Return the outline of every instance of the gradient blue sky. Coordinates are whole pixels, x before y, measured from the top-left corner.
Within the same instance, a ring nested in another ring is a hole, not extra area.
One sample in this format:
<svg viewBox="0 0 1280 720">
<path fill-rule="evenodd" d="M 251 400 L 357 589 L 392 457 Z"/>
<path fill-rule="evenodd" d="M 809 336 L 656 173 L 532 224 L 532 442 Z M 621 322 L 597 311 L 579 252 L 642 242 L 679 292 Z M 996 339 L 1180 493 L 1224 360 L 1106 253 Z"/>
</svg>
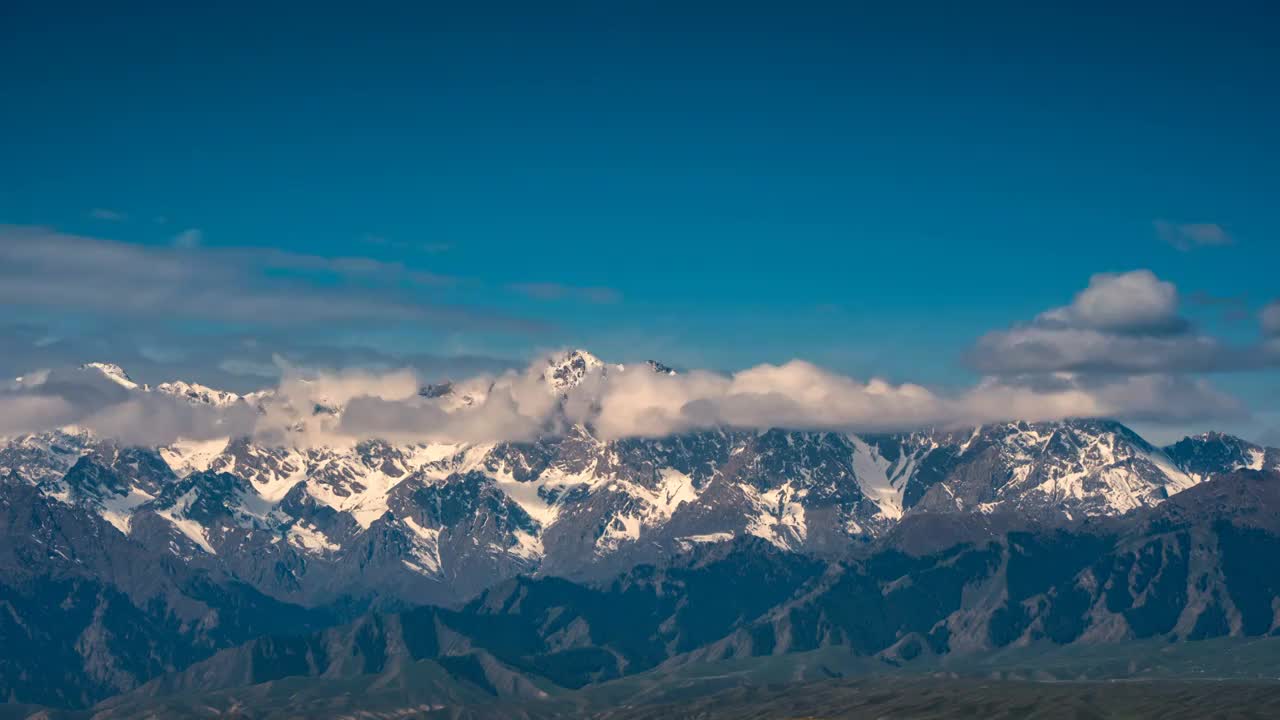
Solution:
<svg viewBox="0 0 1280 720">
<path fill-rule="evenodd" d="M 606 357 L 656 357 L 675 365 L 729 368 L 800 356 L 843 372 L 943 384 L 973 381 L 960 358 L 978 337 L 1069 302 L 1094 273 L 1145 268 L 1178 286 L 1186 315 L 1215 335 L 1244 342 L 1257 334 L 1256 312 L 1280 292 L 1280 109 L 1277 11 L 1266 2 L 1117 7 L 1112 3 L 682 3 L 615 2 L 361 5 L 344 9 L 250 5 L 5 3 L 0 19 L 0 223 L 148 246 L 197 245 L 201 248 L 272 248 L 309 256 L 370 258 L 445 278 L 404 287 L 399 298 L 450 310 L 447 321 L 300 323 L 287 331 L 295 342 L 369 347 L 382 352 L 519 359 L 544 348 L 581 344 Z M 109 328 L 120 336 L 144 335 L 178 355 L 190 336 L 284 337 L 245 320 L 157 319 L 71 305 L 10 304 L 5 314 L 59 338 Z M 1273 369 L 1214 379 L 1264 410 L 1280 403 Z M 284 270 L 342 303 L 346 280 Z M 1216 225 L 1203 246 L 1155 223 Z"/>
</svg>

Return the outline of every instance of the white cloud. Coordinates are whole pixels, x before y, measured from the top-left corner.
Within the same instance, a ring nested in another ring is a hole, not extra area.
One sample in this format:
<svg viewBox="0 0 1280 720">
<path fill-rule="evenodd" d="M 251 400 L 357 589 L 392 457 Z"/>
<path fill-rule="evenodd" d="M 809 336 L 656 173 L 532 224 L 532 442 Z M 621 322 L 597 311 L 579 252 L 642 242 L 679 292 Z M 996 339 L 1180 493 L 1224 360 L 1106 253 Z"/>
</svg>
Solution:
<svg viewBox="0 0 1280 720">
<path fill-rule="evenodd" d="M 111 222 L 123 222 L 128 219 L 128 215 L 122 212 L 105 208 L 95 208 L 90 211 L 90 216 L 95 219 Z"/>
<path fill-rule="evenodd" d="M 0 437 L 29 432 L 36 432 L 55 428 L 68 423 L 74 416 L 74 412 L 69 403 L 59 397 L 7 392 L 0 392 Z"/>
<path fill-rule="evenodd" d="M 1150 270 L 1137 270 L 1120 274 L 1102 273 L 1091 277 L 1088 287 L 1077 295 L 1069 306 L 1048 311 L 1038 319 L 1041 324 L 1052 327 L 1079 328 L 1125 334 L 1166 334 L 1184 329 L 1189 324 L 1178 315 L 1179 298 L 1176 286 L 1157 277 Z"/>
<path fill-rule="evenodd" d="M 600 409 L 591 419 L 602 436 L 658 435 L 717 426 L 862 431 L 900 430 L 930 426 L 958 427 L 1014 419 L 1033 421 L 1081 417 L 1181 417 L 1202 413 L 1206 416 L 1234 415 L 1243 411 L 1239 404 L 1201 383 L 1185 384 L 1170 376 L 1142 376 L 1093 385 L 1067 374 L 1050 386 L 1035 386 L 991 378 L 959 393 L 940 393 L 916 384 L 893 384 L 880 379 L 862 381 L 827 371 L 801 360 L 779 365 L 761 365 L 726 377 L 700 371 L 673 376 L 631 371 L 606 382 L 599 397 L 593 399 Z"/>
<path fill-rule="evenodd" d="M 1135 374 L 1233 371 L 1259 369 L 1280 363 L 1280 352 L 1267 346 L 1233 346 L 1194 330 L 1191 323 L 1178 312 L 1178 291 L 1173 284 L 1162 280 L 1146 269 L 1120 274 L 1093 275 L 1087 288 L 1076 295 L 1071 304 L 1045 311 L 1029 323 L 985 334 L 967 354 L 968 363 L 981 372 L 1001 375 L 1061 372 Z"/>
</svg>

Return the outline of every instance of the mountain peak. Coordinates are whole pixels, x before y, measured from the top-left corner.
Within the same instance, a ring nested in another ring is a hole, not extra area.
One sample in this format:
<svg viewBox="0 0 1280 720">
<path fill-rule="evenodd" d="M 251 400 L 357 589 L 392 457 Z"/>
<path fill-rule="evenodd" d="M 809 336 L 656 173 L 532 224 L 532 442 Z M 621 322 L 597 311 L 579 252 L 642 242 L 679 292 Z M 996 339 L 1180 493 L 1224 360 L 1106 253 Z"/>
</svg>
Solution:
<svg viewBox="0 0 1280 720">
<path fill-rule="evenodd" d="M 79 369 L 86 371 L 98 371 L 108 379 L 117 384 L 128 389 L 139 389 L 139 384 L 132 380 L 126 372 L 120 366 L 113 363 L 97 362 L 90 362 L 81 365 Z"/>
<path fill-rule="evenodd" d="M 449 381 L 443 381 L 443 382 L 424 385 L 418 390 L 418 395 L 430 399 L 434 399 L 446 396 L 454 392 L 453 382 Z"/>
<path fill-rule="evenodd" d="M 1258 470 L 1280 468 L 1280 452 L 1257 445 L 1235 436 L 1220 432 L 1206 432 L 1193 436 L 1189 436 L 1165 448 L 1166 453 L 1189 471 L 1207 477 L 1211 474 L 1240 469 Z"/>
<path fill-rule="evenodd" d="M 599 357 L 584 349 L 579 348 L 567 350 L 552 356 L 549 360 L 549 364 L 554 366 L 581 362 L 585 364 L 589 367 L 600 367 L 605 364 Z"/>
<path fill-rule="evenodd" d="M 1241 442 L 1240 438 L 1218 431 L 1207 431 L 1194 436 L 1192 439 L 1203 441 L 1230 442 Z"/>
<path fill-rule="evenodd" d="M 645 363 L 654 373 L 664 375 L 676 375 L 677 373 L 674 369 L 666 365 L 655 360 L 650 359 L 645 361 Z"/>
<path fill-rule="evenodd" d="M 232 405 L 243 398 L 239 395 L 234 393 L 213 388 L 197 383 L 190 383 L 183 381 L 173 381 L 160 384 L 154 387 L 157 391 L 187 400 L 188 402 L 223 407 Z"/>
<path fill-rule="evenodd" d="M 561 392 L 578 385 L 591 373 L 598 371 L 605 375 L 611 371 L 625 371 L 625 365 L 607 363 L 588 351 L 581 349 L 573 349 L 549 357 L 542 376 L 556 391 Z M 654 373 L 662 375 L 677 375 L 676 370 L 655 360 L 646 360 L 643 365 Z"/>
<path fill-rule="evenodd" d="M 1208 431 L 1193 435 L 1186 436 L 1169 447 L 1185 447 L 1194 446 L 1217 445 L 1244 448 L 1256 447 L 1255 444 L 1234 435 L 1218 431 Z"/>
<path fill-rule="evenodd" d="M 579 385 L 589 373 L 604 367 L 605 363 L 592 353 L 581 349 L 573 349 L 560 354 L 551 356 L 546 367 L 543 372 L 543 378 L 557 391 L 562 391 Z"/>
</svg>

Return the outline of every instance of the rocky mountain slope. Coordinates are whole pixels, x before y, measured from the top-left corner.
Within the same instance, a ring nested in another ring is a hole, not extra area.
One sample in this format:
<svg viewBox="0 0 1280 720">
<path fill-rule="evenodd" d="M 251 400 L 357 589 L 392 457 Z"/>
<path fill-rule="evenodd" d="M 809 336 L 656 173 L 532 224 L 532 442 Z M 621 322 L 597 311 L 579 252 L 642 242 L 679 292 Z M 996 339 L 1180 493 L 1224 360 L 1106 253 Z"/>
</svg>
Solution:
<svg viewBox="0 0 1280 720">
<path fill-rule="evenodd" d="M 408 672 L 439 673 L 439 666 L 473 668 L 442 696 L 449 702 L 464 688 L 483 687 L 485 701 L 535 700 L 637 674 L 657 672 L 671 678 L 752 658 L 807 657 L 816 651 L 840 649 L 822 656 L 827 674 L 889 672 L 918 665 L 967 673 L 964 658 L 990 658 L 1000 650 L 1110 645 L 1158 641 L 1164 645 L 1218 638 L 1267 637 L 1280 630 L 1273 607 L 1280 599 L 1280 572 L 1264 560 L 1280 549 L 1280 473 L 1245 470 L 1197 487 L 1160 506 L 1115 521 L 1087 521 L 1049 532 L 1014 531 L 917 557 L 885 544 L 864 558 L 826 562 L 784 551 L 756 538 L 706 549 L 671 566 L 641 566 L 602 584 L 582 585 L 555 578 L 518 578 L 498 585 L 456 611 L 429 607 L 394 615 L 371 615 L 349 626 L 311 635 L 265 638 L 231 649 L 102 706 L 109 718 L 164 706 L 171 698 L 255 696 L 271 683 L 315 677 L 343 688 L 360 678 L 360 687 L 393 687 Z M 378 696 L 394 707 L 394 692 Z M 939 665 L 931 657 L 961 659 Z"/>
<path fill-rule="evenodd" d="M 232 575 L 189 565 L 176 555 L 149 551 L 92 511 L 55 500 L 24 481 L 9 475 L 0 479 L 0 608 L 0 645 L 0 692 L 4 697 L 56 705 L 83 705 L 131 688 L 159 674 L 180 669 L 222 647 L 254 638 L 268 631 L 300 632 L 333 623 L 337 616 L 272 599 Z"/>
</svg>

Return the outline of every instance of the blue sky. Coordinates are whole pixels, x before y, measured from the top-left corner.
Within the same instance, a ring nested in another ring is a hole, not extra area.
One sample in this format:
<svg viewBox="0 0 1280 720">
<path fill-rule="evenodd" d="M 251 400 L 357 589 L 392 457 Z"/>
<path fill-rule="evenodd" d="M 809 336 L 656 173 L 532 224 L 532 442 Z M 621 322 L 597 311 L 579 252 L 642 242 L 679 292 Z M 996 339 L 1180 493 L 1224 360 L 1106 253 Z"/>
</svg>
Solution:
<svg viewBox="0 0 1280 720">
<path fill-rule="evenodd" d="M 254 316 L 124 311 L 91 301 L 5 302 L 15 322 L 36 339 L 109 336 L 141 346 L 155 363 L 200 371 L 188 349 L 223 339 L 501 364 L 548 348 L 582 345 L 610 358 L 655 357 L 674 365 L 730 369 L 800 357 L 844 373 L 946 385 L 971 384 L 977 375 L 962 359 L 978 338 L 1069 303 L 1095 273 L 1147 269 L 1179 289 L 1182 313 L 1208 334 L 1244 345 L 1258 336 L 1257 312 L 1280 293 L 1280 134 L 1275 11 L 1262 2 L 1118 9 L 1108 4 L 953 4 L 591 2 L 536 4 L 410 4 L 342 10 L 225 4 L 203 9 L 141 4 L 69 9 L 40 3 L 7 3 L 0 29 L 0 224 L 158 249 L 281 251 L 296 256 L 383 262 L 364 276 L 295 261 L 264 270 L 259 255 L 246 256 L 257 288 L 274 281 L 321 303 L 376 296 L 431 313 L 261 323 Z M 1211 378 L 1264 412 L 1280 407 L 1280 386 L 1272 367 Z"/>
</svg>

